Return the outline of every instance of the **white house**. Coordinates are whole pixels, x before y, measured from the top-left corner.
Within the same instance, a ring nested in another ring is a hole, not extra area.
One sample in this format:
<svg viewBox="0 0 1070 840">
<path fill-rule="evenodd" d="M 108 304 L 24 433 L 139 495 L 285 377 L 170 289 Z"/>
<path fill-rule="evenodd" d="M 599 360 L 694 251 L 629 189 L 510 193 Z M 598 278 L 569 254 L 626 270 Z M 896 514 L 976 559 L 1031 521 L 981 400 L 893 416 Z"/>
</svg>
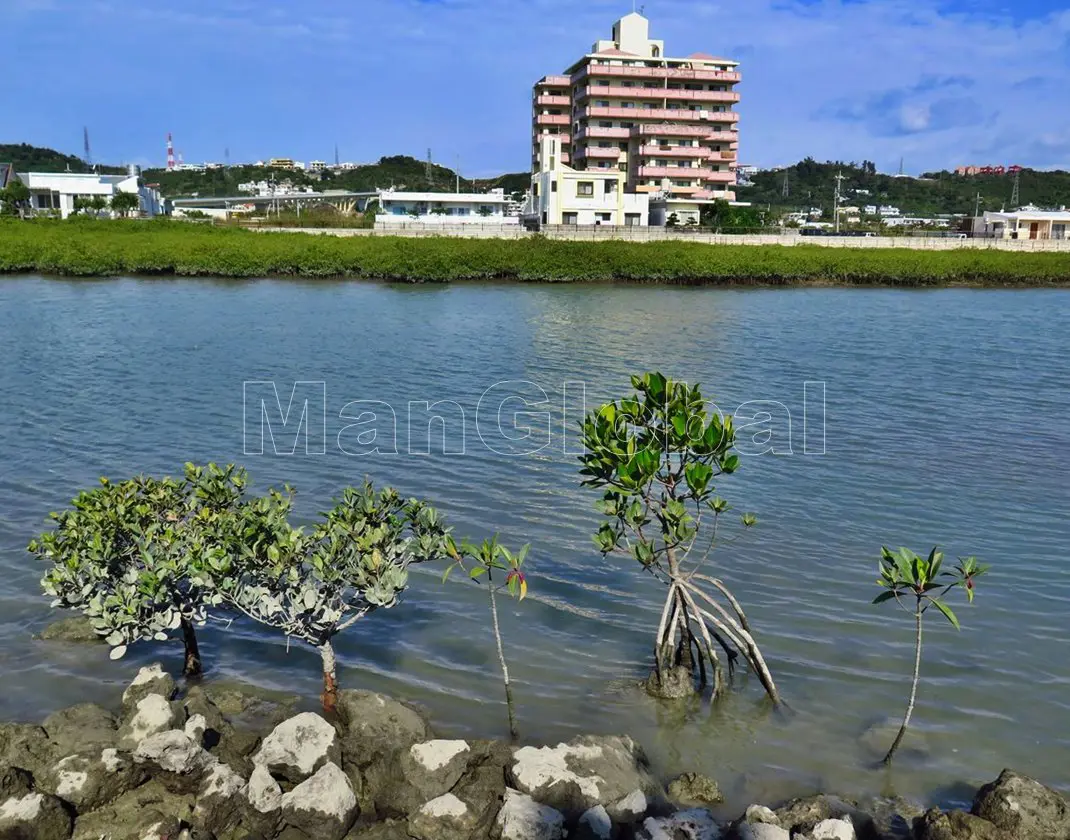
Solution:
<svg viewBox="0 0 1070 840">
<path fill-rule="evenodd" d="M 563 163 L 559 138 L 553 134 L 541 137 L 540 170 L 533 175 L 531 191 L 524 215 L 528 222 L 536 221 L 542 225 L 584 225 L 645 226 L 649 224 L 650 206 L 648 193 L 625 193 L 626 173 L 615 169 L 600 169 L 576 170 Z"/>
<path fill-rule="evenodd" d="M 18 177 L 28 188 L 31 194 L 30 204 L 34 212 L 43 214 L 58 213 L 65 220 L 74 210 L 75 198 L 100 196 L 109 202 L 116 193 L 130 193 L 138 195 L 140 202 L 140 215 L 149 217 L 163 214 L 165 210 L 164 200 L 159 191 L 142 183 L 134 168 L 129 175 L 105 175 L 93 173 L 19 173 Z"/>
<path fill-rule="evenodd" d="M 387 227 L 413 223 L 430 224 L 517 224 L 519 220 L 516 216 L 506 214 L 512 199 L 501 190 L 484 193 L 448 193 L 396 191 L 392 189 L 379 191 L 379 201 L 382 212 L 376 217 L 376 227 Z"/>
<path fill-rule="evenodd" d="M 1044 210 L 1033 207 L 1027 207 L 1013 212 L 985 212 L 983 216 L 974 220 L 974 233 L 980 235 L 1006 239 L 1048 239 L 1065 240 L 1070 239 L 1070 210 L 1063 208 L 1059 210 Z"/>
</svg>

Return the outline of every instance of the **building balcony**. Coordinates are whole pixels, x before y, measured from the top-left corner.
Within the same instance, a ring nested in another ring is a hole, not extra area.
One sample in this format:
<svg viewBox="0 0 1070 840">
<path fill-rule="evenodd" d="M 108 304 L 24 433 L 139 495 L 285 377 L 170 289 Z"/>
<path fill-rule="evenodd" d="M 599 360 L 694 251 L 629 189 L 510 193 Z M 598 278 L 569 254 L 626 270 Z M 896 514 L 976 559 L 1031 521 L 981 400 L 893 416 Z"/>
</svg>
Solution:
<svg viewBox="0 0 1070 840">
<path fill-rule="evenodd" d="M 535 97 L 535 104 L 542 106 L 559 106 L 568 107 L 572 104 L 570 96 L 565 95 L 561 95 L 541 94 Z"/>
<path fill-rule="evenodd" d="M 695 180 L 718 183 L 735 183 L 736 177 L 734 172 L 728 171 L 718 171 L 701 168 L 650 166 L 639 166 L 636 171 L 638 177 L 645 178 L 662 178 Z"/>
<path fill-rule="evenodd" d="M 568 115 L 564 114 L 560 115 L 544 114 L 539 114 L 535 116 L 535 121 L 537 125 L 570 125 L 571 119 Z"/>
<path fill-rule="evenodd" d="M 732 83 L 738 83 L 741 79 L 741 73 L 734 71 L 663 67 L 635 67 L 587 63 L 571 76 L 571 82 L 575 83 L 591 76 L 601 77 L 645 79 L 666 79 L 674 81 L 710 81 Z"/>
<path fill-rule="evenodd" d="M 652 87 L 594 86 L 579 88 L 576 94 L 577 101 L 593 97 L 608 97 L 622 99 L 683 101 L 695 102 L 739 103 L 741 94 L 728 91 L 706 91 Z"/>
<path fill-rule="evenodd" d="M 638 150 L 638 154 L 649 157 L 668 157 L 706 159 L 717 157 L 720 153 L 703 146 L 655 145 L 641 145 Z"/>
<path fill-rule="evenodd" d="M 641 137 L 653 136 L 658 137 L 684 138 L 695 137 L 714 142 L 738 142 L 738 133 L 733 131 L 717 131 L 703 126 L 672 124 L 663 124 L 647 124 L 635 127 L 632 132 Z"/>
<path fill-rule="evenodd" d="M 623 152 L 618 148 L 608 148 L 593 146 L 589 146 L 581 152 L 578 148 L 577 154 L 590 158 L 618 160 Z"/>
<path fill-rule="evenodd" d="M 564 75 L 547 75 L 534 84 L 536 88 L 558 87 L 562 87 L 566 88 L 571 86 L 571 77 Z"/>
<path fill-rule="evenodd" d="M 632 134 L 632 130 L 625 128 L 608 128 L 596 126 L 586 126 L 580 128 L 577 134 L 577 139 L 589 138 L 600 138 L 624 140 L 629 139 Z"/>
<path fill-rule="evenodd" d="M 606 106 L 590 106 L 579 110 L 579 116 L 602 119 L 615 118 L 635 121 L 644 120 L 666 120 L 691 122 L 730 123 L 739 121 L 738 113 L 730 111 L 688 110 L 681 109 L 629 108 Z"/>
</svg>

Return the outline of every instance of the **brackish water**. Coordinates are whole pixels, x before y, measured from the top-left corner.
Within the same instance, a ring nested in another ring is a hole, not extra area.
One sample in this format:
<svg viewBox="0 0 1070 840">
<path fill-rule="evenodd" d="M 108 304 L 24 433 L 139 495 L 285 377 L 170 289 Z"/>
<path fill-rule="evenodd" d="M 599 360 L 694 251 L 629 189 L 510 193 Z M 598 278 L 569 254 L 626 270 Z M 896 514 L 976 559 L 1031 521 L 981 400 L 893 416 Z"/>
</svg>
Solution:
<svg viewBox="0 0 1070 840">
<path fill-rule="evenodd" d="M 858 795 L 892 792 L 946 803 L 1010 766 L 1065 789 L 1070 787 L 1070 617 L 1070 576 L 1064 558 L 1070 539 L 1070 291 L 729 290 L 569 285 L 390 286 L 326 281 L 59 280 L 20 276 L 0 281 L 0 719 L 38 720 L 54 709 L 87 699 L 111 704 L 139 666 L 157 658 L 178 669 L 176 646 L 142 646 L 114 664 L 105 650 L 31 640 L 50 618 L 26 544 L 53 511 L 102 475 L 175 472 L 185 460 L 243 461 L 258 488 L 288 482 L 299 488 L 298 512 L 310 518 L 343 487 L 369 476 L 440 505 L 461 533 L 530 543 L 531 598 L 502 615 L 524 737 L 546 741 L 585 732 L 629 732 L 644 744 L 661 773 L 698 769 L 716 776 L 737 804 L 823 789 Z M 603 561 L 592 546 L 597 494 L 578 485 L 574 429 L 585 382 L 587 406 L 625 391 L 629 373 L 653 368 L 703 383 L 726 413 L 753 399 L 779 401 L 771 425 L 778 454 L 751 455 L 718 489 L 740 510 L 755 510 L 761 524 L 715 553 L 716 568 L 743 602 L 794 716 L 770 716 L 754 680 L 713 709 L 661 709 L 629 686 L 645 672 L 663 593 L 626 559 Z M 483 591 L 421 569 L 400 608 L 368 618 L 338 641 L 343 685 L 386 691 L 422 703 L 443 734 L 501 735 L 505 716 Z M 858 736 L 877 719 L 901 714 L 912 659 L 912 621 L 889 605 L 870 607 L 881 543 L 927 549 L 939 541 L 953 557 L 971 552 L 994 564 L 972 608 L 960 607 L 961 634 L 933 619 L 928 628 L 916 727 L 928 755 L 906 756 L 890 774 L 875 769 Z M 306 648 L 240 623 L 201 634 L 210 680 L 235 678 L 315 697 L 319 657 Z M 275 381 L 285 407 L 295 380 L 326 383 L 325 453 L 309 454 L 277 425 L 258 456 L 260 422 L 243 422 L 243 382 Z M 397 412 L 397 455 L 385 407 L 373 407 L 379 454 L 359 454 L 373 424 L 345 430 L 361 413 L 354 400 L 383 400 Z M 444 440 L 438 424 L 427 455 L 427 415 L 415 408 L 410 439 L 409 402 L 453 400 Z M 540 388 L 549 402 L 527 408 L 509 393 L 537 401 Z"/>
</svg>

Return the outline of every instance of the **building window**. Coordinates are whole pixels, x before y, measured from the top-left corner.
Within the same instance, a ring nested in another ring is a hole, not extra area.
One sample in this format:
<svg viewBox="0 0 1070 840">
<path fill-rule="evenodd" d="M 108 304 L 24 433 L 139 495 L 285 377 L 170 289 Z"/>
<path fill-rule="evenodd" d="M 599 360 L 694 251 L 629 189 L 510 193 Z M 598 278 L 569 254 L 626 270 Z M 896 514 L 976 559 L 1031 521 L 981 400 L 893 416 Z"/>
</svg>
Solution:
<svg viewBox="0 0 1070 840">
<path fill-rule="evenodd" d="M 609 107 L 610 103 L 608 100 L 598 100 L 595 104 L 599 107 Z"/>
<path fill-rule="evenodd" d="M 456 215 L 461 216 L 470 216 L 470 208 L 464 207 L 462 208 L 457 208 Z"/>
<path fill-rule="evenodd" d="M 640 226 L 641 220 L 641 214 L 631 213 L 627 213 L 625 216 L 625 226 Z"/>
<path fill-rule="evenodd" d="M 592 197 L 594 194 L 594 182 L 590 181 L 582 181 L 577 183 L 577 195 L 581 197 Z"/>
<path fill-rule="evenodd" d="M 652 48 L 652 57 L 659 58 L 661 54 L 660 49 L 657 45 Z"/>
<path fill-rule="evenodd" d="M 556 180 L 551 181 L 551 192 L 555 194 L 558 190 L 558 185 Z"/>
<path fill-rule="evenodd" d="M 627 164 L 622 162 L 618 164 L 618 167 L 619 171 L 623 172 L 627 172 Z"/>
<path fill-rule="evenodd" d="M 616 192 L 617 186 L 617 182 L 614 180 L 606 180 L 604 183 L 604 193 L 608 195 Z"/>
<path fill-rule="evenodd" d="M 606 128 L 612 128 L 613 124 L 611 121 L 599 121 L 599 127 Z"/>
<path fill-rule="evenodd" d="M 479 211 L 481 216 L 488 216 L 495 215 L 493 207 L 486 205 L 480 205 Z"/>
<path fill-rule="evenodd" d="M 596 215 L 596 219 L 600 222 L 607 222 L 607 223 L 612 221 L 612 214 L 608 212 L 597 212 Z"/>
<path fill-rule="evenodd" d="M 574 212 L 567 212 L 563 214 L 563 224 L 570 225 L 578 225 L 578 213 Z"/>
</svg>

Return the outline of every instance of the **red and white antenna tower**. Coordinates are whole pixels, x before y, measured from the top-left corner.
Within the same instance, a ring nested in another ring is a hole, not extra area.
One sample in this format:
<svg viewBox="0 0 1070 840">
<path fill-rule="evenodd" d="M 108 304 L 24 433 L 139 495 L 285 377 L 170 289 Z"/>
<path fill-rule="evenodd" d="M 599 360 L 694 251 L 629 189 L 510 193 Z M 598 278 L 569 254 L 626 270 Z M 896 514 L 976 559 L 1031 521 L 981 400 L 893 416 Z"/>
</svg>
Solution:
<svg viewBox="0 0 1070 840">
<path fill-rule="evenodd" d="M 175 168 L 175 159 L 174 150 L 171 133 L 168 133 L 167 140 L 167 170 L 172 172 Z"/>
</svg>

